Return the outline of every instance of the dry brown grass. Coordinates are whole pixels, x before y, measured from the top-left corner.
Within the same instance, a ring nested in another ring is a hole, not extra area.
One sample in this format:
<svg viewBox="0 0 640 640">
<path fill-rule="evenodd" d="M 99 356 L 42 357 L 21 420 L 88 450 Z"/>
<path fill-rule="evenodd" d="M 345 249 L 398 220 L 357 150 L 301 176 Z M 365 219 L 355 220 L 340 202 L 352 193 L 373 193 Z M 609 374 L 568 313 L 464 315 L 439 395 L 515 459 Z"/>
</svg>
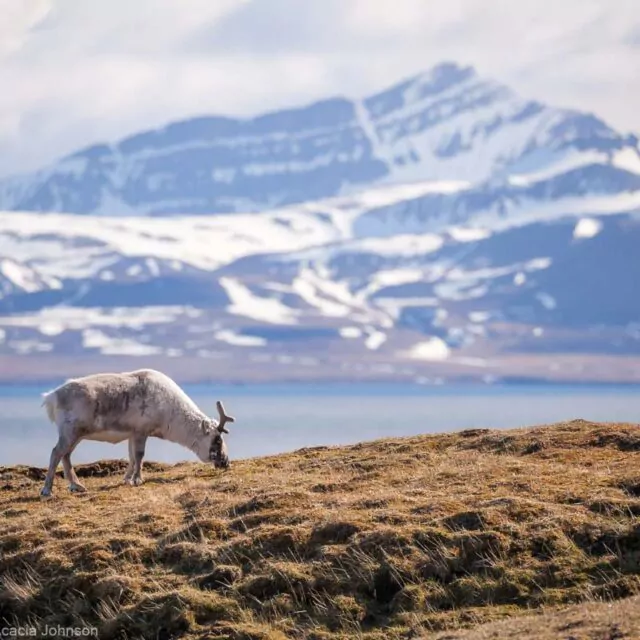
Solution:
<svg viewBox="0 0 640 640">
<path fill-rule="evenodd" d="M 61 477 L 56 480 L 57 498 L 46 502 L 37 497 L 44 471 L 26 467 L 0 468 L 0 624 L 97 625 L 101 638 L 370 638 L 595 638 L 612 640 L 633 637 L 632 617 L 622 609 L 617 623 L 604 602 L 640 594 L 640 427 L 577 421 L 513 432 L 476 430 L 453 434 L 394 439 L 337 448 L 314 448 L 279 456 L 235 462 L 226 474 L 199 464 L 147 465 L 146 484 L 139 488 L 120 485 L 123 462 L 104 462 L 77 468 L 90 493 L 70 496 Z"/>
<path fill-rule="evenodd" d="M 551 613 L 513 617 L 502 621 L 480 625 L 470 630 L 448 631 L 432 636 L 433 640 L 494 640 L 498 639 L 521 640 L 625 640 L 640 638 L 640 595 L 611 602 L 587 603 L 566 607 Z"/>
</svg>

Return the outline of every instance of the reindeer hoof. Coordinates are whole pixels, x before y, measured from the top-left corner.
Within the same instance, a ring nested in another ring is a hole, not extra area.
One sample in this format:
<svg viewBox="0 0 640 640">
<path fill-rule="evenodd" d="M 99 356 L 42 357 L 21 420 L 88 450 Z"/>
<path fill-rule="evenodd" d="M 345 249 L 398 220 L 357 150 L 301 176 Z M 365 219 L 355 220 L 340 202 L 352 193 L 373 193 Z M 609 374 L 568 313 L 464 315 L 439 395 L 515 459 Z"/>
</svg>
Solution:
<svg viewBox="0 0 640 640">
<path fill-rule="evenodd" d="M 133 477 L 132 484 L 135 486 L 139 486 L 143 484 L 143 479 L 140 477 L 135 477 L 134 479 Z"/>
<path fill-rule="evenodd" d="M 87 491 L 86 487 L 79 483 L 71 483 L 69 486 L 69 490 L 74 493 L 83 493 Z"/>
<path fill-rule="evenodd" d="M 53 494 L 51 490 L 46 488 L 43 488 L 40 493 L 40 497 L 45 498 L 52 498 L 53 496 Z"/>
</svg>

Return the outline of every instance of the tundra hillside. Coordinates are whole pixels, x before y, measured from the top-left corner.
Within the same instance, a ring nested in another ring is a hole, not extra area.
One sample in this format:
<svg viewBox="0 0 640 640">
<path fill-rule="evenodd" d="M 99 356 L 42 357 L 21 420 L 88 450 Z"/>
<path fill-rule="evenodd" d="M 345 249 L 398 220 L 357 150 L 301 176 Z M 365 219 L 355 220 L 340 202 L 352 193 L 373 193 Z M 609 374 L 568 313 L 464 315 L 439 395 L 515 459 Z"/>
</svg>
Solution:
<svg viewBox="0 0 640 640">
<path fill-rule="evenodd" d="M 515 431 L 474 430 L 453 434 L 385 440 L 345 447 L 305 449 L 291 454 L 234 462 L 226 473 L 196 462 L 169 466 L 147 463 L 146 483 L 138 488 L 121 485 L 125 461 L 111 461 L 76 467 L 90 491 L 76 496 L 59 489 L 57 498 L 44 502 L 37 496 L 45 470 L 26 467 L 0 469 L 0 619 L 8 624 L 96 626 L 101 638 L 228 638 L 232 639 L 335 638 L 581 638 L 640 638 L 640 427 L 626 424 L 600 424 L 580 420 Z"/>
</svg>

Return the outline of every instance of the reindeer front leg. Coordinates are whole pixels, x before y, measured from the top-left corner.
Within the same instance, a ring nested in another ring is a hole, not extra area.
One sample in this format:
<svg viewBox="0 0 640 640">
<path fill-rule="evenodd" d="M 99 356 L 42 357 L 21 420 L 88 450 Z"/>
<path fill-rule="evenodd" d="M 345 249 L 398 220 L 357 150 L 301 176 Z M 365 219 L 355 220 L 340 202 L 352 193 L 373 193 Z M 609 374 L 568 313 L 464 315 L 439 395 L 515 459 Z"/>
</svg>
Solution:
<svg viewBox="0 0 640 640">
<path fill-rule="evenodd" d="M 135 437 L 131 436 L 128 441 L 128 449 L 129 459 L 128 466 L 125 472 L 124 478 L 123 480 L 124 484 L 132 484 L 132 478 L 134 470 L 135 458 L 134 438 Z"/>
<path fill-rule="evenodd" d="M 134 434 L 130 440 L 130 452 L 133 448 L 133 474 L 129 483 L 135 486 L 140 486 L 143 482 L 141 473 L 143 460 L 145 452 L 145 448 L 148 435 Z"/>
</svg>

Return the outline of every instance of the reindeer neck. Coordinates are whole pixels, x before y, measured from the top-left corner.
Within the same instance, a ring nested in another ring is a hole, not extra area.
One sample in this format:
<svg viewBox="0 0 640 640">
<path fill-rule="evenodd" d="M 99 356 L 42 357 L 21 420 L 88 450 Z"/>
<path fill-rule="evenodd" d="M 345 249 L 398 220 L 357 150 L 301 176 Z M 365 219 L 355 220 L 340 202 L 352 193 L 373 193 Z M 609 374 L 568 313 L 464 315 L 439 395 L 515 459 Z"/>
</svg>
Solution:
<svg viewBox="0 0 640 640">
<path fill-rule="evenodd" d="M 203 423 L 211 423 L 211 419 L 198 409 L 180 413 L 180 419 L 172 421 L 168 426 L 165 433 L 165 439 L 188 448 L 194 453 L 199 456 L 200 446 L 204 435 L 203 428 Z"/>
</svg>

